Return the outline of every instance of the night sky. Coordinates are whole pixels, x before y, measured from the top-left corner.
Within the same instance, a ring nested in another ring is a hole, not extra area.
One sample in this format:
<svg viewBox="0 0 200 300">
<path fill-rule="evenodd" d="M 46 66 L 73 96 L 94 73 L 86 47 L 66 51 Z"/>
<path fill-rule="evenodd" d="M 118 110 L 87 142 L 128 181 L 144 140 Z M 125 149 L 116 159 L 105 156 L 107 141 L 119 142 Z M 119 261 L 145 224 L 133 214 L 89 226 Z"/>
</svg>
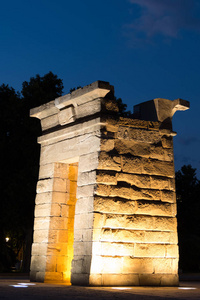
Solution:
<svg viewBox="0 0 200 300">
<path fill-rule="evenodd" d="M 4 83 L 10 85 L 17 91 L 21 91 L 23 81 L 28 81 L 37 74 L 43 75 L 51 71 L 63 80 L 65 95 L 72 88 L 80 85 L 84 86 L 98 80 L 109 81 L 115 88 L 115 95 L 122 98 L 130 111 L 134 105 L 155 98 L 164 98 L 172 100 L 180 98 L 190 101 L 191 109 L 184 112 L 177 112 L 174 117 L 173 128 L 178 134 L 174 139 L 175 166 L 177 171 L 183 164 L 189 164 L 198 169 L 198 176 L 200 180 L 200 127 L 199 123 L 200 101 L 200 0 L 72 0 L 36 0 L 32 1 L 22 0 L 1 1 L 0 18 L 0 85 Z"/>
</svg>

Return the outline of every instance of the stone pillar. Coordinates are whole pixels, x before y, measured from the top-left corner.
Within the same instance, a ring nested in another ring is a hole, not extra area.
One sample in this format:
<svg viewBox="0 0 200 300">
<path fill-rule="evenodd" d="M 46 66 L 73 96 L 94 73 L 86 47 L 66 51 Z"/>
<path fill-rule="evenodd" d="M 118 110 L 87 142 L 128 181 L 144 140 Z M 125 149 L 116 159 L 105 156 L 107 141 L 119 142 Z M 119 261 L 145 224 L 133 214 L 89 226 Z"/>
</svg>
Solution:
<svg viewBox="0 0 200 300">
<path fill-rule="evenodd" d="M 118 117 L 116 104 L 113 98 L 113 87 L 104 82 L 96 82 L 92 84 L 31 111 L 32 116 L 40 118 L 43 129 L 43 135 L 38 140 L 41 145 L 40 174 L 37 189 L 34 232 L 34 241 L 32 249 L 31 280 L 36 281 L 61 281 L 69 284 L 105 286 L 112 285 L 150 285 L 163 286 L 178 285 L 178 251 L 176 209 L 175 180 L 173 146 L 172 116 L 176 110 L 183 110 L 189 108 L 189 102 L 179 99 L 172 101 L 164 99 L 156 99 L 136 106 L 133 119 Z"/>
</svg>

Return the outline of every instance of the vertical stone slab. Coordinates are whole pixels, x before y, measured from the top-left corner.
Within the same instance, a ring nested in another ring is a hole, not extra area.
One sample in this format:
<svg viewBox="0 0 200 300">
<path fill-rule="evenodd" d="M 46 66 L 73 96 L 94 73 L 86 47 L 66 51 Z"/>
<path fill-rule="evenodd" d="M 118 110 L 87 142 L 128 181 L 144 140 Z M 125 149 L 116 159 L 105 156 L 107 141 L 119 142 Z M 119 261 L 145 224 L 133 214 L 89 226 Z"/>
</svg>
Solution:
<svg viewBox="0 0 200 300">
<path fill-rule="evenodd" d="M 89 281 L 90 271 L 92 255 L 92 243 L 93 221 L 93 210 L 94 194 L 96 182 L 96 169 L 98 165 L 98 151 L 90 154 L 80 156 L 79 161 L 79 166 L 77 186 L 77 201 L 75 211 L 74 234 L 74 255 L 72 264 L 71 275 L 71 283 L 81 285 L 88 285 Z"/>
</svg>

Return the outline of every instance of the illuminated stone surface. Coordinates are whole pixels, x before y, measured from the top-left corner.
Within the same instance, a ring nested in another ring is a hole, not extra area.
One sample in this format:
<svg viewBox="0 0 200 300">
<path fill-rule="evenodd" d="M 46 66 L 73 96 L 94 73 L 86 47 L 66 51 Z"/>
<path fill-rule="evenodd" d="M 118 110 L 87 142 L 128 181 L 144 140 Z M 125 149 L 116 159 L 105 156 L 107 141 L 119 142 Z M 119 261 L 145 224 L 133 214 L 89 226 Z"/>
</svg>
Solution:
<svg viewBox="0 0 200 300">
<path fill-rule="evenodd" d="M 37 139 L 41 145 L 40 168 L 35 209 L 34 240 L 32 248 L 31 281 L 61 282 L 78 285 L 178 285 L 178 252 L 173 147 L 172 117 L 176 110 L 183 110 L 189 108 L 189 102 L 179 99 L 172 101 L 164 99 L 156 99 L 135 106 L 134 119 L 118 118 L 116 113 L 118 109 L 112 95 L 114 88 L 107 83 L 99 81 L 57 99 L 37 108 L 31 109 L 31 116 L 40 118 L 43 131 L 43 135 Z"/>
</svg>

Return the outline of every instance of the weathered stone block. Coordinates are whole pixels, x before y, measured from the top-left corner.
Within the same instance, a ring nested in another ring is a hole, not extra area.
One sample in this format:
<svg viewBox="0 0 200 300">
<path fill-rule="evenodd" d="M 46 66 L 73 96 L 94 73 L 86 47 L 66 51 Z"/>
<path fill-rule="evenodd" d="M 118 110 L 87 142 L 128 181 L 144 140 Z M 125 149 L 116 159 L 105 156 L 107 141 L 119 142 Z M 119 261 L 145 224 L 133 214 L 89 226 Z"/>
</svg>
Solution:
<svg viewBox="0 0 200 300">
<path fill-rule="evenodd" d="M 32 255 L 34 256 L 38 256 L 40 255 L 45 256 L 47 252 L 47 245 L 49 244 L 43 243 L 34 243 L 32 246 Z"/>
<path fill-rule="evenodd" d="M 116 185 L 117 183 L 118 173 L 111 171 L 98 171 L 96 177 L 96 181 L 97 183 L 101 183 L 109 185 Z"/>
<path fill-rule="evenodd" d="M 145 231 L 145 236 L 143 240 L 144 242 L 149 243 L 174 243 L 173 233 L 168 231 Z"/>
<path fill-rule="evenodd" d="M 143 173 L 143 166 L 142 159 L 137 157 L 129 157 L 123 156 L 122 159 L 122 171 L 125 172 L 135 174 L 139 174 Z"/>
<path fill-rule="evenodd" d="M 119 124 L 122 126 L 126 126 L 130 127 L 129 126 L 133 128 L 139 128 L 148 129 L 149 125 L 149 122 L 144 120 L 135 119 L 131 119 L 122 117 L 120 117 Z M 155 126 L 156 125 L 155 122 L 153 122 Z"/>
<path fill-rule="evenodd" d="M 93 213 L 93 228 L 96 229 L 100 228 L 100 229 L 105 226 L 105 218 L 106 218 L 105 214 L 99 213 L 95 213 L 97 212 Z"/>
<path fill-rule="evenodd" d="M 143 242 L 145 239 L 145 231 L 141 230 L 132 230 L 122 229 L 118 229 L 104 228 L 106 229 L 102 229 L 99 233 L 99 240 L 104 241 L 123 242 L 136 242 L 134 243 Z"/>
<path fill-rule="evenodd" d="M 93 233 L 92 229 L 86 229 L 88 230 L 82 229 L 78 230 L 75 230 L 74 235 L 74 241 L 81 242 L 83 241 L 90 242 L 94 239 L 91 238 L 93 237 Z"/>
<path fill-rule="evenodd" d="M 166 257 L 170 257 L 177 258 L 179 257 L 178 245 L 166 245 Z"/>
<path fill-rule="evenodd" d="M 92 197 L 94 195 L 95 185 L 96 184 L 89 184 L 91 185 L 82 186 L 78 186 L 77 189 L 77 195 L 76 195 L 78 199 L 83 198 Z"/>
<path fill-rule="evenodd" d="M 48 239 L 48 243 L 51 244 L 56 244 L 58 241 L 58 235 L 60 231 L 58 230 L 51 230 L 53 229 L 49 230 Z"/>
<path fill-rule="evenodd" d="M 59 111 L 58 116 L 59 123 L 60 125 L 64 125 L 75 121 L 75 110 L 73 106 L 68 106 L 68 107 L 64 109 Z"/>
<path fill-rule="evenodd" d="M 49 228 L 50 220 L 50 216 L 44 216 L 40 217 L 35 217 L 34 222 L 34 229 L 37 230 L 43 229 L 47 229 Z M 37 210 L 38 209 L 35 209 L 35 214 Z"/>
<path fill-rule="evenodd" d="M 145 174 L 162 176 L 169 177 L 173 178 L 174 176 L 174 166 L 173 162 L 169 162 L 153 160 L 143 159 L 143 171 Z"/>
<path fill-rule="evenodd" d="M 153 265 L 153 259 L 151 258 L 139 258 L 132 256 L 126 257 L 124 257 L 123 264 L 123 273 L 130 273 L 143 274 L 147 273 L 152 274 L 154 270 Z"/>
<path fill-rule="evenodd" d="M 94 210 L 97 211 L 105 213 L 116 213 L 133 214 L 135 213 L 135 201 L 130 201 L 118 198 L 113 198 L 115 199 L 103 197 L 105 198 L 95 196 L 94 204 Z"/>
<path fill-rule="evenodd" d="M 163 244 L 135 244 L 135 251 L 134 253 L 135 257 L 165 257 L 165 245 Z"/>
<path fill-rule="evenodd" d="M 105 227 L 116 228 L 135 229 L 144 230 L 153 229 L 155 228 L 154 221 L 154 217 L 139 215 L 122 215 L 118 214 L 114 215 L 110 214 L 106 214 L 105 217 L 104 225 Z"/>
<path fill-rule="evenodd" d="M 75 164 L 67 164 L 68 168 L 68 171 L 66 175 L 68 180 L 77 182 L 78 170 L 78 163 L 73 163 Z M 65 172 L 65 169 L 64 170 Z"/>
<path fill-rule="evenodd" d="M 66 217 L 56 216 L 52 216 L 51 219 L 50 225 L 50 229 L 54 230 L 67 229 L 68 227 L 68 218 Z"/>
<path fill-rule="evenodd" d="M 69 160 L 71 159 L 79 157 L 80 155 L 84 155 L 89 153 L 93 153 L 100 150 L 100 137 L 97 135 L 93 134 L 87 134 L 70 139 L 70 144 L 68 139 L 65 140 L 58 143 L 49 145 L 41 148 L 40 164 L 42 165 L 50 163 L 61 162 L 66 160 L 66 156 Z"/>
<path fill-rule="evenodd" d="M 79 177 L 78 184 L 80 186 L 94 184 L 96 183 L 96 171 L 92 171 L 90 172 L 85 172 L 79 173 Z"/>
<path fill-rule="evenodd" d="M 46 271 L 49 272 L 56 272 L 56 266 L 57 268 L 56 261 L 57 260 L 56 256 L 48 255 L 46 257 Z"/>
<path fill-rule="evenodd" d="M 90 255 L 86 255 L 82 256 L 76 256 L 76 260 L 73 260 L 72 265 L 74 275 L 75 274 L 79 274 L 83 273 L 84 274 L 88 274 L 90 273 L 91 257 Z"/>
<path fill-rule="evenodd" d="M 55 115 L 52 115 L 46 118 L 42 119 L 41 118 L 41 123 L 42 129 L 43 131 L 55 126 L 59 125 L 58 115 L 57 114 L 53 114 Z"/>
<path fill-rule="evenodd" d="M 66 193 L 62 192 L 46 192 L 44 193 L 38 193 L 36 196 L 36 204 L 41 204 L 54 203 L 65 204 L 67 200 L 66 195 Z"/>
<path fill-rule="evenodd" d="M 76 242 L 78 241 L 74 242 L 74 256 L 91 255 L 92 251 L 92 243 L 91 241 L 87 242 L 89 241 Z"/>
<path fill-rule="evenodd" d="M 162 275 L 160 285 L 163 286 L 178 286 L 179 284 L 179 279 L 178 274 L 165 274 L 167 275 Z"/>
<path fill-rule="evenodd" d="M 44 282 L 63 282 L 63 273 L 61 272 L 45 272 L 45 277 Z"/>
<path fill-rule="evenodd" d="M 102 274 L 102 285 L 107 286 L 138 286 L 139 284 L 139 276 L 135 274 Z"/>
<path fill-rule="evenodd" d="M 167 217 L 154 217 L 154 229 L 164 231 L 172 231 L 177 232 L 177 222 L 176 218 L 172 217 L 173 218 Z"/>
<path fill-rule="evenodd" d="M 149 156 L 150 158 L 159 160 L 163 161 L 167 161 L 172 162 L 173 160 L 173 149 L 167 149 L 163 148 L 161 144 L 160 143 L 156 145 L 155 144 L 151 146 L 150 154 Z"/>
<path fill-rule="evenodd" d="M 65 247 L 65 244 L 69 242 L 68 239 L 69 234 L 69 230 L 65 229 L 61 230 L 60 229 L 57 233 L 57 243 L 62 243 L 63 245 L 63 242 Z"/>
<path fill-rule="evenodd" d="M 176 201 L 176 195 L 174 191 L 164 190 L 161 192 L 161 197 L 162 201 L 166 202 L 175 203 Z"/>
<path fill-rule="evenodd" d="M 120 156 L 118 156 L 110 155 L 105 152 L 101 152 L 99 156 L 99 162 L 98 169 L 104 170 L 108 170 L 121 171 L 121 160 Z"/>
<path fill-rule="evenodd" d="M 117 173 L 116 178 L 117 176 L 117 181 L 121 182 L 120 181 L 129 183 L 131 185 L 135 186 L 139 188 L 149 188 L 151 187 L 150 178 L 149 176 L 143 175 L 139 175 L 141 174 L 136 175 L 124 173 Z"/>
<path fill-rule="evenodd" d="M 83 273 L 76 274 L 72 272 L 71 275 L 71 281 L 72 285 L 78 285 L 87 286 L 89 283 L 89 276 L 91 275 L 87 274 L 81 274 Z"/>
<path fill-rule="evenodd" d="M 52 199 L 52 193 L 50 192 L 46 192 L 48 193 L 37 193 L 36 195 L 35 202 L 36 206 L 38 204 L 51 203 Z"/>
<path fill-rule="evenodd" d="M 61 208 L 59 204 L 53 204 L 47 203 L 49 204 L 41 204 L 36 206 L 35 213 L 35 217 L 41 217 L 56 216 L 60 216 L 61 214 Z"/>
<path fill-rule="evenodd" d="M 92 286 L 102 286 L 102 275 L 100 274 L 94 274 L 90 273 L 89 285 Z"/>
<path fill-rule="evenodd" d="M 37 193 L 43 193 L 51 191 L 58 192 L 66 192 L 67 180 L 62 178 L 53 178 L 51 179 L 46 179 L 38 181 L 37 188 Z"/>
<path fill-rule="evenodd" d="M 153 143 L 157 143 L 160 139 L 161 136 L 160 135 L 159 131 L 155 131 L 139 129 L 129 127 L 125 126 L 119 126 L 118 135 L 116 136 L 120 139 L 134 140 L 134 141 L 138 142 Z"/>
<path fill-rule="evenodd" d="M 54 175 L 54 165 L 52 162 L 51 164 L 41 165 L 40 164 L 39 175 L 39 179 L 41 179 L 52 178 Z"/>
<path fill-rule="evenodd" d="M 162 275 L 158 274 L 160 275 L 154 274 L 139 274 L 139 285 L 146 286 L 159 286 L 161 285 L 161 281 Z"/>
<path fill-rule="evenodd" d="M 169 149 L 173 148 L 173 138 L 170 136 L 164 136 L 160 139 L 162 140 L 162 144 L 163 148 L 168 148 Z"/>
<path fill-rule="evenodd" d="M 93 256 L 91 268 L 91 273 L 95 273 L 110 274 L 117 274 L 122 273 L 123 267 L 123 257 L 111 256 L 112 257 L 106 256 L 100 256 L 97 255 Z"/>
<path fill-rule="evenodd" d="M 89 213 L 93 212 L 93 197 L 85 197 L 87 198 L 83 198 L 77 199 L 76 206 L 76 214 Z"/>
<path fill-rule="evenodd" d="M 68 217 L 69 215 L 69 206 L 65 204 L 61 204 L 60 207 L 60 216 L 63 217 Z"/>
<path fill-rule="evenodd" d="M 133 187 L 131 187 L 130 192 L 130 198 L 135 200 L 139 199 L 150 200 L 161 200 L 161 198 L 160 191 L 158 190 L 144 189 L 140 189 Z"/>
<path fill-rule="evenodd" d="M 75 231 L 77 229 L 92 228 L 93 214 L 94 213 L 87 213 L 85 214 L 81 214 L 75 215 L 74 227 Z"/>
<path fill-rule="evenodd" d="M 46 229 L 41 229 L 43 230 L 34 230 L 33 239 L 35 244 L 36 243 L 48 243 L 48 236 L 49 238 L 48 233 L 50 232 Z"/>
<path fill-rule="evenodd" d="M 142 143 L 138 143 L 134 141 L 124 140 L 117 140 L 116 138 L 114 146 L 116 150 L 119 154 L 130 154 L 134 156 L 149 157 L 150 155 L 150 148 L 149 144 Z"/>
<path fill-rule="evenodd" d="M 114 144 L 115 140 L 113 139 L 101 139 L 101 151 L 109 152 L 110 151 L 114 149 Z"/>
<path fill-rule="evenodd" d="M 171 179 L 163 177 L 155 176 L 150 176 L 150 185 L 152 189 L 158 189 L 163 190 L 167 189 L 165 190 L 171 189 L 171 183 L 170 185 Z"/>
<path fill-rule="evenodd" d="M 98 159 L 99 153 L 97 152 L 92 152 L 94 153 L 84 154 L 86 155 L 81 155 L 79 159 L 79 163 L 78 170 L 79 174 L 83 172 L 90 172 L 88 171 L 96 170 L 98 166 Z M 78 179 L 78 186 L 79 184 L 79 177 Z"/>
<path fill-rule="evenodd" d="M 65 191 L 66 192 L 67 190 L 67 194 L 68 192 L 70 198 L 73 198 L 73 196 L 76 196 L 77 190 L 77 185 L 76 181 L 67 180 L 66 183 L 67 181 L 67 187 Z"/>
<path fill-rule="evenodd" d="M 132 243 L 117 243 L 101 242 L 100 253 L 97 253 L 97 254 L 105 256 L 130 256 L 134 255 L 134 244 Z"/>
<path fill-rule="evenodd" d="M 139 214 L 143 214 L 159 216 L 174 216 L 173 205 L 169 203 L 155 202 L 152 203 L 148 201 L 137 201 L 137 207 L 135 211 L 135 213 Z"/>
<path fill-rule="evenodd" d="M 36 272 L 36 280 L 34 281 L 39 282 L 44 282 L 45 276 L 45 272 Z"/>
<path fill-rule="evenodd" d="M 114 186 L 104 185 L 98 184 L 95 193 L 97 195 L 103 196 L 120 197 L 128 199 L 130 199 L 131 194 L 130 192 L 130 188 L 122 187 L 118 186 Z"/>
<path fill-rule="evenodd" d="M 31 270 L 35 272 L 40 271 L 40 272 L 44 272 L 46 267 L 46 256 L 36 255 L 38 256 L 34 256 L 32 257 L 31 266 Z"/>
<path fill-rule="evenodd" d="M 79 118 L 80 118 L 97 113 L 98 112 L 101 110 L 101 99 L 99 98 L 100 99 L 96 99 L 92 101 L 88 102 L 78 106 L 76 109 L 76 117 Z"/>
<path fill-rule="evenodd" d="M 52 244 L 48 244 L 48 246 L 47 250 L 46 255 L 50 257 L 51 256 L 57 257 L 56 258 L 56 264 L 58 263 L 57 260 L 60 256 L 67 256 L 68 252 L 68 248 L 69 246 L 67 242 L 66 241 L 65 239 L 65 243 L 63 242 L 53 244 L 52 242 Z"/>
<path fill-rule="evenodd" d="M 52 203 L 65 204 L 67 203 L 67 197 L 66 192 L 53 192 L 52 195 Z"/>
<path fill-rule="evenodd" d="M 175 274 L 177 273 L 177 269 L 175 267 L 176 262 L 177 264 L 177 259 L 173 259 L 169 258 L 170 259 L 162 258 L 158 258 L 153 260 L 153 265 L 155 274 Z"/>
</svg>

